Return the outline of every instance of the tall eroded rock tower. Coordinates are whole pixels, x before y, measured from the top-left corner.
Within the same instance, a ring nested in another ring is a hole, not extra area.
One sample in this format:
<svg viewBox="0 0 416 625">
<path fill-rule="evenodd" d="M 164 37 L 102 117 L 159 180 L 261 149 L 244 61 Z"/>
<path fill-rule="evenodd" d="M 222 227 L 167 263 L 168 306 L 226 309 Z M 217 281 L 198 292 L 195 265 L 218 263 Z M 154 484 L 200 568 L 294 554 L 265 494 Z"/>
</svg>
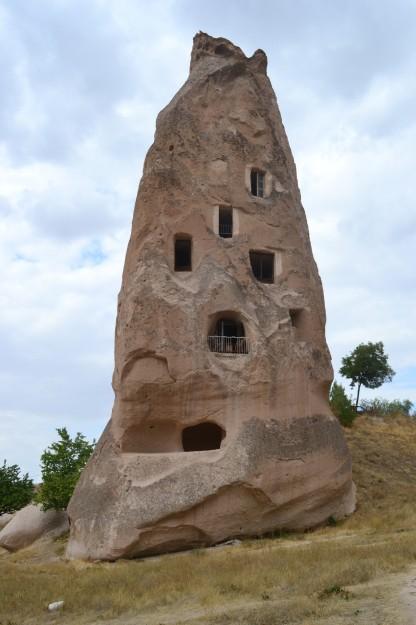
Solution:
<svg viewBox="0 0 416 625">
<path fill-rule="evenodd" d="M 322 287 L 312 252 L 293 159 L 267 72 L 267 57 L 260 49 L 250 58 L 228 40 L 199 33 L 194 39 L 189 79 L 157 118 L 155 141 L 147 155 L 136 203 L 119 299 L 115 344 L 114 403 L 112 417 L 79 481 L 69 507 L 71 530 L 68 552 L 69 557 L 111 560 L 212 544 L 234 536 L 256 535 L 279 528 L 304 529 L 351 512 L 355 506 L 350 457 L 340 425 L 329 410 L 328 391 L 333 374 L 325 336 L 325 313 Z"/>
</svg>

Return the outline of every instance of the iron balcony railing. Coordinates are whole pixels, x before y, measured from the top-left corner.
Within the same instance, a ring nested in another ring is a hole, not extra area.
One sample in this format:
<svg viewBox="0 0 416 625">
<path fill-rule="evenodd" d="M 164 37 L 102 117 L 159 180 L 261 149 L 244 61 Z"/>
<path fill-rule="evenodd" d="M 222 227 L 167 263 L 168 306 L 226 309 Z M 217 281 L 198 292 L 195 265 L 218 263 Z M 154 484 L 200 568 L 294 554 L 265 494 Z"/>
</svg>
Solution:
<svg viewBox="0 0 416 625">
<path fill-rule="evenodd" d="M 232 224 L 219 224 L 219 235 L 224 238 L 232 238 L 233 228 Z"/>
<path fill-rule="evenodd" d="M 233 354 L 249 354 L 249 340 L 245 337 L 211 336 L 207 336 L 209 350 L 216 353 Z"/>
</svg>

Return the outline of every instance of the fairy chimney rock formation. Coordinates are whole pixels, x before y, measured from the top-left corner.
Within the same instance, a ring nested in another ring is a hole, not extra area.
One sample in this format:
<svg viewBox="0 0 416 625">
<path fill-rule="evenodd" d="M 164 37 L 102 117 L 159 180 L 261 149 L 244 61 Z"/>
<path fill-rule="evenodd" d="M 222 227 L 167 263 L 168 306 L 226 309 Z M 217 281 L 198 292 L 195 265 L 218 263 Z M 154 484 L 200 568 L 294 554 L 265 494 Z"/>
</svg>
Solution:
<svg viewBox="0 0 416 625">
<path fill-rule="evenodd" d="M 71 529 L 68 557 L 113 560 L 213 544 L 231 537 L 257 535 L 280 528 L 300 530 L 352 512 L 355 504 L 350 457 L 341 427 L 329 410 L 328 391 L 332 376 L 331 361 L 325 338 L 325 310 L 321 283 L 313 256 L 296 176 L 296 169 L 267 72 L 267 57 L 260 49 L 250 59 L 230 41 L 200 33 L 195 36 L 189 78 L 157 119 L 155 139 L 146 157 L 135 208 L 119 300 L 115 342 L 114 405 L 112 416 L 77 486 L 69 507 Z"/>
</svg>

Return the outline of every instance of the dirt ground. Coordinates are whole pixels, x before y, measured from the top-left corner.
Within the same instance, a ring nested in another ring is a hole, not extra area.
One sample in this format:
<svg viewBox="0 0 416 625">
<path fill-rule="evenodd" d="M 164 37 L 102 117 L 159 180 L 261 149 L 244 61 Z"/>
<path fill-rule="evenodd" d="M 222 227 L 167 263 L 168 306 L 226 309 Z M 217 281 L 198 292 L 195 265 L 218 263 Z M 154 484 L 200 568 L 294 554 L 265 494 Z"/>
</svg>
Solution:
<svg viewBox="0 0 416 625">
<path fill-rule="evenodd" d="M 221 605 L 207 610 L 186 607 L 173 614 L 169 609 L 157 610 L 153 614 L 137 615 L 96 622 L 108 625 L 235 625 L 252 623 L 254 625 L 284 625 L 295 623 L 299 625 L 416 625 L 416 566 L 408 572 L 388 576 L 372 583 L 348 587 L 348 591 L 352 594 L 348 600 L 335 597 L 328 615 L 312 614 L 298 621 L 287 620 L 285 599 L 270 601 L 266 608 L 263 601 L 242 601 L 231 606 Z"/>
</svg>

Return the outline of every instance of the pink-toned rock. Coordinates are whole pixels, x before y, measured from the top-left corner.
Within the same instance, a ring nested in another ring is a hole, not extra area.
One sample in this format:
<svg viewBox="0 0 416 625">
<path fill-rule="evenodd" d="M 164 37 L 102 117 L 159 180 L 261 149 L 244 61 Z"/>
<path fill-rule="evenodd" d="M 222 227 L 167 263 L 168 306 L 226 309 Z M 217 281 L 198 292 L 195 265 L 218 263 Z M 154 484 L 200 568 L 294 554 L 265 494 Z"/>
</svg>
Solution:
<svg viewBox="0 0 416 625">
<path fill-rule="evenodd" d="M 325 313 L 322 286 L 312 254 L 306 220 L 297 183 L 296 169 L 271 85 L 266 73 L 267 57 L 260 49 L 250 58 L 230 42 L 200 33 L 195 37 L 189 79 L 157 119 L 155 140 L 147 155 L 136 204 L 119 299 L 113 384 L 116 395 L 112 417 L 78 484 L 69 507 L 71 530 L 68 552 L 69 557 L 111 560 L 213 544 L 231 537 L 257 535 L 279 528 L 304 529 L 352 512 L 355 506 L 350 457 L 339 422 L 330 414 L 328 391 L 332 376 L 331 361 L 325 339 Z"/>
<path fill-rule="evenodd" d="M 0 530 L 2 530 L 13 518 L 14 514 L 12 513 L 6 513 L 1 515 L 0 516 Z"/>
<path fill-rule="evenodd" d="M 48 536 L 50 538 L 56 538 L 67 532 L 69 528 L 67 515 L 65 511 L 57 511 L 53 510 L 43 511 L 40 505 L 33 504 L 29 504 L 14 514 L 12 520 L 4 527 L 0 533 L 0 546 L 10 551 L 16 551 L 28 546 L 40 538 Z"/>
</svg>

